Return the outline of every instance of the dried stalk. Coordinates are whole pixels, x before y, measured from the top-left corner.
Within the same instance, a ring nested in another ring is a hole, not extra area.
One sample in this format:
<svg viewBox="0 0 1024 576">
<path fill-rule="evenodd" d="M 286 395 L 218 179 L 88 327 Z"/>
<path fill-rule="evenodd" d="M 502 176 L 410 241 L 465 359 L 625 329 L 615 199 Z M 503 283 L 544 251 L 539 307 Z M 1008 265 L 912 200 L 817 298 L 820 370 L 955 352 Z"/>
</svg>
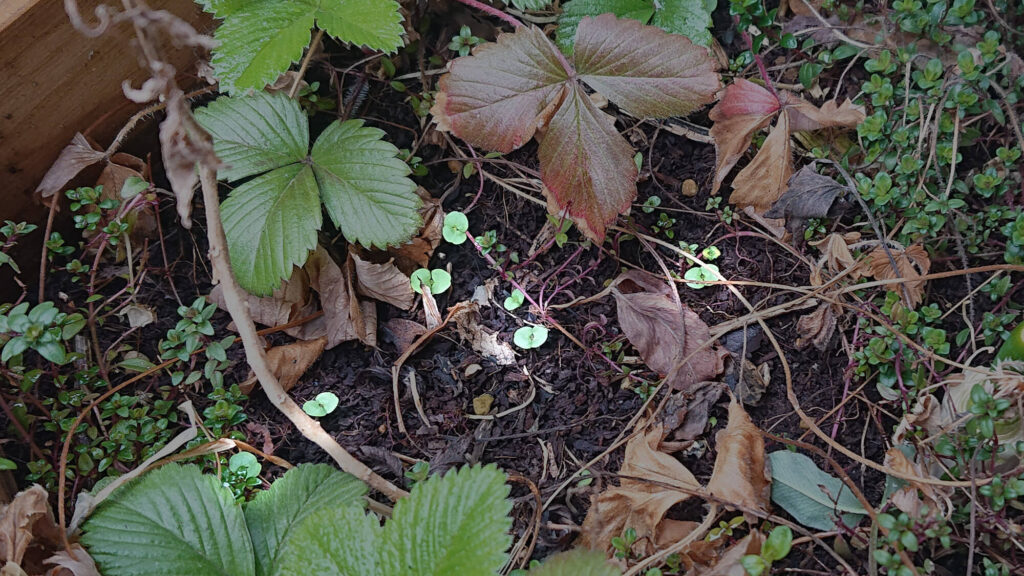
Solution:
<svg viewBox="0 0 1024 576">
<path fill-rule="evenodd" d="M 305 413 L 282 388 L 277 378 L 268 366 L 265 353 L 246 303 L 246 298 L 233 277 L 229 260 L 226 239 L 221 220 L 216 174 L 215 169 L 202 163 L 199 169 L 206 216 L 209 245 L 209 256 L 212 266 L 213 282 L 221 284 L 226 307 L 235 325 L 243 344 L 247 361 L 272 404 L 291 421 L 303 435 L 326 451 L 338 464 L 342 470 L 356 477 L 394 501 L 406 496 L 406 492 L 378 475 L 355 458 L 321 427 L 319 423 Z"/>
</svg>

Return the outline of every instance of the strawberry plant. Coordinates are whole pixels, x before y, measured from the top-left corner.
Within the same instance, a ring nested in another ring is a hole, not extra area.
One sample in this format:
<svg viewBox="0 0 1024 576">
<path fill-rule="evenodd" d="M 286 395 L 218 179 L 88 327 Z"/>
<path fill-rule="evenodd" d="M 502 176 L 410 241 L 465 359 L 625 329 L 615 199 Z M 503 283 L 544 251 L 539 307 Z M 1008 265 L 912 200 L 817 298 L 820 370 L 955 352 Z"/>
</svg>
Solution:
<svg viewBox="0 0 1024 576">
<path fill-rule="evenodd" d="M 508 559 L 511 502 L 504 474 L 493 466 L 465 468 L 416 482 L 410 495 L 396 503 L 390 519 L 382 526 L 379 517 L 365 511 L 366 486 L 356 478 L 323 464 L 306 464 L 294 468 L 248 502 L 239 505 L 230 489 L 195 466 L 170 464 L 117 491 L 94 512 L 83 527 L 82 541 L 105 576 L 146 576 L 179 574 L 249 576 L 327 574 L 371 576 L 496 575 Z M 552 576 L 560 574 L 587 574 L 613 576 L 619 573 L 597 552 L 576 551 L 555 556 L 529 574 Z"/>
<path fill-rule="evenodd" d="M 585 89 L 589 86 L 635 117 L 661 118 L 687 114 L 712 100 L 720 85 L 714 62 L 706 50 L 685 38 L 639 22 L 607 14 L 580 21 L 570 62 L 539 28 L 522 26 L 513 34 L 500 35 L 495 44 L 479 46 L 475 54 L 452 61 L 449 74 L 442 78 L 432 111 L 439 129 L 448 130 L 472 145 L 506 154 L 537 136 L 541 177 L 555 211 L 566 211 L 586 235 L 595 240 L 603 239 L 607 225 L 627 209 L 636 196 L 637 168 L 632 147 L 615 128 L 613 118 L 599 109 Z"/>
<path fill-rule="evenodd" d="M 196 0 L 204 9 L 223 22 L 213 36 L 220 44 L 213 52 L 212 63 L 222 91 L 234 94 L 244 93 L 248 89 L 260 90 L 287 70 L 290 65 L 300 59 L 304 48 L 309 45 L 313 26 L 318 26 L 327 34 L 341 41 L 375 50 L 390 52 L 402 45 L 403 25 L 398 3 L 393 0 Z"/>
<path fill-rule="evenodd" d="M 197 121 L 213 136 L 215 152 L 226 165 L 218 175 L 229 183 L 249 179 L 234 189 L 222 206 L 222 216 L 234 273 L 240 285 L 254 294 L 268 295 L 290 276 L 293 265 L 302 265 L 317 242 L 317 233 L 323 225 L 321 201 L 335 224 L 350 242 L 379 247 L 402 243 L 419 229 L 421 222 L 418 212 L 421 202 L 409 177 L 410 167 L 398 157 L 398 149 L 383 139 L 384 131 L 365 126 L 361 120 L 335 121 L 317 138 L 310 151 L 308 121 L 299 104 L 285 95 L 259 92 L 249 96 L 223 97 L 196 112 Z"/>
<path fill-rule="evenodd" d="M 622 18 L 629 18 L 658 27 L 668 32 L 689 37 L 694 43 L 704 46 L 710 45 L 712 37 L 709 30 L 712 24 L 711 15 L 717 5 L 717 0 L 674 0 L 668 1 L 646 0 L 571 0 L 562 5 L 562 12 L 559 17 L 556 38 L 558 45 L 567 53 L 571 51 L 577 28 L 583 18 L 610 13 Z"/>
</svg>

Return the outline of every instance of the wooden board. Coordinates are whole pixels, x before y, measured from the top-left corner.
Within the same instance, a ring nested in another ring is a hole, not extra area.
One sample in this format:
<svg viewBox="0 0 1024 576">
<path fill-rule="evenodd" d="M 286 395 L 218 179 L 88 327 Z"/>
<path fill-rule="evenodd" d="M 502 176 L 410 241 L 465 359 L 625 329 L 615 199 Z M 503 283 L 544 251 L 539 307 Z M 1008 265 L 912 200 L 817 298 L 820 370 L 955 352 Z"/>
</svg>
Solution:
<svg viewBox="0 0 1024 576">
<path fill-rule="evenodd" d="M 71 26 L 61 0 L 0 0 L 0 170 L 0 220 L 23 220 L 38 223 L 45 220 L 45 211 L 33 194 L 43 175 L 77 130 L 106 146 L 126 120 L 142 106 L 127 101 L 122 92 L 122 82 L 127 79 L 137 87 L 147 76 L 138 63 L 131 27 L 127 23 L 112 27 L 100 38 L 86 38 Z M 153 9 L 165 9 L 191 22 L 202 31 L 209 31 L 212 24 L 192 0 L 147 0 Z M 172 63 L 179 72 L 183 84 L 199 84 L 194 74 L 199 54 L 182 49 L 171 55 Z M 83 17 L 93 23 L 93 9 L 103 0 L 78 0 Z M 119 6 L 118 0 L 106 0 L 107 4 Z"/>
</svg>

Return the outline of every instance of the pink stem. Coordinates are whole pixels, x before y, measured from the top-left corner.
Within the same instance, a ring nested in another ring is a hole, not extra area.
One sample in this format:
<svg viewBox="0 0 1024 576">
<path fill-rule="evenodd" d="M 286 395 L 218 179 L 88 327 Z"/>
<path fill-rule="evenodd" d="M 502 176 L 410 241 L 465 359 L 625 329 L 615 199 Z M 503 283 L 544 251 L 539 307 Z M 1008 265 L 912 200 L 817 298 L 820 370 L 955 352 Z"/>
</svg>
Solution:
<svg viewBox="0 0 1024 576">
<path fill-rule="evenodd" d="M 779 98 L 773 83 L 768 75 L 768 73 L 763 60 L 760 54 L 754 52 L 752 39 L 748 32 L 741 30 L 740 33 L 742 38 L 747 44 L 753 56 L 756 65 L 759 71 L 761 77 L 765 84 L 767 89 L 777 98 Z M 736 17 L 736 21 L 738 22 L 739 17 Z"/>
<path fill-rule="evenodd" d="M 523 26 L 523 23 L 512 16 L 498 9 L 483 3 L 477 0 L 457 0 L 460 2 L 481 11 L 498 18 L 516 28 Z"/>
</svg>

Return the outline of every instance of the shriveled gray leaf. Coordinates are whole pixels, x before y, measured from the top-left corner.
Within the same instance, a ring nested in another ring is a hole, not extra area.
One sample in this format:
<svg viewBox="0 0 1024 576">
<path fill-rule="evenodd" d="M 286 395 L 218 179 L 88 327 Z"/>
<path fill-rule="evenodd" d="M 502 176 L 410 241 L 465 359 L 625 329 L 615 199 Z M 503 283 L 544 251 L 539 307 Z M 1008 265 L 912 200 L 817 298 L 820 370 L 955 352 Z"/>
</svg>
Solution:
<svg viewBox="0 0 1024 576">
<path fill-rule="evenodd" d="M 788 189 L 772 206 L 764 215 L 769 218 L 785 218 L 790 221 L 795 220 L 801 222 L 811 218 L 826 218 L 839 195 L 845 192 L 846 188 L 830 177 L 822 175 L 816 172 L 813 166 L 809 165 L 804 167 L 791 177 L 788 182 Z"/>
<path fill-rule="evenodd" d="M 57 159 L 47 172 L 36 189 L 36 193 L 40 194 L 42 198 L 48 198 L 59 192 L 63 191 L 65 185 L 86 168 L 103 160 L 105 156 L 104 152 L 94 149 L 81 133 L 76 133 L 71 142 L 61 152 Z"/>
</svg>

